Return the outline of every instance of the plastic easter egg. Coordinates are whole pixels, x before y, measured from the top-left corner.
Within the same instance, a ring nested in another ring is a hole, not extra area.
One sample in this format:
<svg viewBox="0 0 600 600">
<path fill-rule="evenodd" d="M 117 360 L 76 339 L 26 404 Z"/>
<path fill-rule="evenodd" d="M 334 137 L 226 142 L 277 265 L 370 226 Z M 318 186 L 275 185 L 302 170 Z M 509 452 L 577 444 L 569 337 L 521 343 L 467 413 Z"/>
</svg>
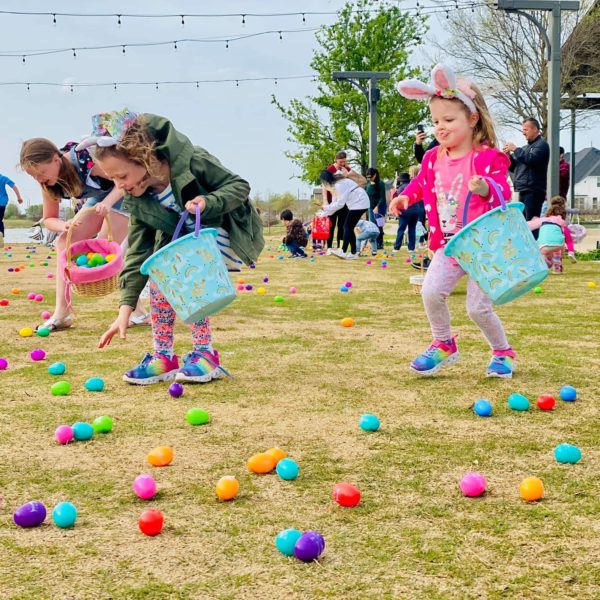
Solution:
<svg viewBox="0 0 600 600">
<path fill-rule="evenodd" d="M 113 428 L 113 420 L 108 416 L 104 415 L 99 417 L 98 417 L 93 421 L 92 425 L 95 433 L 101 433 L 105 434 L 111 432 Z"/>
<path fill-rule="evenodd" d="M 264 277 L 263 280 L 264 283 L 268 283 L 269 282 L 269 278 L 268 277 Z"/>
<path fill-rule="evenodd" d="M 112 261 L 115 259 L 116 255 L 112 253 L 108 253 L 105 258 L 107 263 Z"/>
<path fill-rule="evenodd" d="M 217 497 L 221 500 L 226 501 L 234 499 L 237 495 L 239 491 L 239 483 L 235 476 L 230 475 L 222 477 L 217 483 L 215 489 Z"/>
<path fill-rule="evenodd" d="M 314 257 L 311 257 L 309 260 L 310 263 L 314 263 L 315 259 Z"/>
<path fill-rule="evenodd" d="M 280 478 L 287 481 L 294 480 L 298 477 L 299 473 L 299 467 L 297 463 L 292 459 L 288 458 L 283 458 L 277 463 L 276 468 L 276 472 Z"/>
<path fill-rule="evenodd" d="M 351 288 L 353 284 L 352 283 L 351 281 L 346 281 L 344 285 L 346 286 L 344 287 Z"/>
<path fill-rule="evenodd" d="M 275 547 L 285 556 L 290 557 L 294 555 L 294 547 L 298 540 L 302 536 L 302 532 L 292 528 L 281 531 L 275 538 Z"/>
<path fill-rule="evenodd" d="M 182 396 L 184 392 L 184 386 L 177 382 L 173 382 L 169 387 L 168 390 L 170 395 L 175 398 L 178 398 Z"/>
<path fill-rule="evenodd" d="M 340 322 L 340 325 L 347 328 L 352 327 L 355 325 L 355 320 L 350 317 L 345 317 L 347 318 L 343 318 Z"/>
<path fill-rule="evenodd" d="M 194 426 L 203 425 L 209 423 L 210 419 L 210 415 L 206 410 L 198 408 L 190 408 L 186 414 L 186 419 L 189 424 Z"/>
<path fill-rule="evenodd" d="M 48 273 L 47 276 L 47 278 L 52 279 L 54 278 L 54 274 L 52 273 Z"/>
<path fill-rule="evenodd" d="M 484 476 L 479 473 L 469 473 L 464 476 L 460 482 L 460 488 L 464 495 L 470 497 L 477 497 L 483 494 L 486 490 L 487 484 Z"/>
<path fill-rule="evenodd" d="M 243 284 L 238 284 L 240 285 L 237 285 L 236 289 L 239 291 L 244 291 L 245 288 Z"/>
<path fill-rule="evenodd" d="M 69 528 L 74 526 L 77 516 L 77 509 L 71 502 L 59 502 L 54 508 L 52 512 L 52 517 L 54 524 L 61 528 Z"/>
<path fill-rule="evenodd" d="M 278 448 L 274 447 L 275 448 L 271 448 L 264 453 L 272 456 L 275 461 L 275 464 L 278 464 L 280 460 L 281 460 L 287 457 L 287 454 L 282 450 Z"/>
<path fill-rule="evenodd" d="M 37 294 L 34 299 L 37 302 L 42 302 L 44 300 L 44 296 L 41 294 Z"/>
<path fill-rule="evenodd" d="M 582 454 L 579 448 L 573 445 L 564 443 L 557 446 L 554 450 L 554 455 L 557 462 L 567 464 L 575 464 L 581 460 Z"/>
<path fill-rule="evenodd" d="M 57 396 L 64 396 L 69 394 L 71 390 L 69 382 L 63 381 L 59 381 L 51 386 L 51 394 Z"/>
<path fill-rule="evenodd" d="M 7 299 L 0 299 L 0 306 L 8 306 L 9 304 L 9 300 Z"/>
<path fill-rule="evenodd" d="M 299 537 L 294 546 L 294 555 L 300 560 L 304 562 L 310 562 L 319 558 L 323 552 L 325 547 L 325 542 L 322 535 L 315 531 L 307 531 Z"/>
<path fill-rule="evenodd" d="M 148 454 L 147 459 L 149 463 L 153 466 L 160 467 L 168 466 L 172 462 L 173 458 L 173 452 L 171 448 L 165 446 L 161 446 L 154 449 Z"/>
<path fill-rule="evenodd" d="M 72 425 L 75 440 L 80 441 L 86 441 L 92 438 L 94 434 L 94 429 L 92 425 L 88 423 L 82 422 L 77 422 Z"/>
<path fill-rule="evenodd" d="M 338 483 L 334 485 L 332 497 L 335 502 L 344 507 L 355 507 L 360 503 L 361 495 L 360 491 L 353 485 L 349 483 Z"/>
<path fill-rule="evenodd" d="M 148 536 L 154 536 L 161 533 L 164 523 L 164 518 L 161 512 L 155 509 L 148 509 L 141 514 L 138 521 L 138 527 L 142 533 Z"/>
<path fill-rule="evenodd" d="M 69 442 L 73 441 L 74 437 L 74 432 L 71 426 L 65 425 L 61 425 L 54 431 L 55 438 L 59 444 L 64 445 L 68 444 Z"/>
<path fill-rule="evenodd" d="M 241 277 L 240 276 L 237 280 L 237 283 L 240 284 L 245 284 L 245 279 Z"/>
<path fill-rule="evenodd" d="M 359 424 L 360 428 L 365 431 L 373 432 L 378 430 L 380 426 L 380 422 L 379 418 L 374 415 L 370 414 L 365 414 L 360 417 Z"/>
<path fill-rule="evenodd" d="M 245 290 L 250 291 L 253 289 L 253 285 L 251 284 L 246 284 L 245 286 Z"/>
<path fill-rule="evenodd" d="M 103 379 L 98 377 L 92 377 L 85 382 L 85 386 L 86 390 L 94 392 L 100 392 L 104 390 L 105 383 Z"/>
<path fill-rule="evenodd" d="M 571 386 L 567 385 L 561 388 L 560 393 L 560 398 L 564 401 L 569 402 L 574 402 L 577 398 L 577 392 L 575 388 Z"/>
<path fill-rule="evenodd" d="M 366 263 L 367 265 L 371 265 L 372 264 L 372 260 L 367 260 Z"/>
<path fill-rule="evenodd" d="M 540 500 L 543 496 L 544 490 L 543 482 L 537 477 L 528 477 L 523 480 L 520 485 L 520 494 L 521 498 L 529 502 Z"/>
<path fill-rule="evenodd" d="M 34 300 L 36 296 L 36 294 L 34 293 L 30 293 L 27 295 L 27 299 L 30 300 Z"/>
<path fill-rule="evenodd" d="M 587 287 L 591 289 L 593 289 L 597 288 L 597 284 L 595 282 L 591 281 L 587 283 Z"/>
<path fill-rule="evenodd" d="M 141 474 L 135 478 L 133 484 L 133 488 L 134 492 L 139 498 L 147 500 L 147 499 L 151 499 L 156 495 L 157 487 L 155 480 L 150 475 L 146 474 Z"/>
<path fill-rule="evenodd" d="M 537 398 L 536 404 L 540 410 L 549 411 L 553 410 L 555 406 L 556 401 L 554 397 L 550 395 L 542 395 Z"/>
<path fill-rule="evenodd" d="M 42 349 L 34 349 L 30 354 L 31 359 L 34 361 L 40 361 L 44 360 L 46 356 L 46 352 Z"/>
<path fill-rule="evenodd" d="M 8 368 L 9 364 L 7 359 L 3 357 L 0 357 L 0 371 L 5 370 Z"/>
<path fill-rule="evenodd" d="M 295 287 L 290 287 L 289 289 L 289 293 L 292 294 L 296 294 L 297 292 L 297 288 Z"/>
<path fill-rule="evenodd" d="M 263 295 L 267 293 L 267 291 L 264 287 L 260 287 L 257 289 L 257 293 L 260 295 Z"/>
<path fill-rule="evenodd" d="M 65 373 L 66 371 L 66 365 L 62 362 L 58 362 L 51 364 L 48 368 L 48 370 L 49 374 L 54 375 L 61 375 Z"/>
<path fill-rule="evenodd" d="M 31 501 L 21 506 L 14 512 L 13 517 L 14 522 L 19 526 L 25 528 L 35 527 L 41 525 L 44 521 L 46 517 L 46 509 L 43 503 L 36 501 Z"/>
<path fill-rule="evenodd" d="M 30 337 L 32 336 L 34 332 L 33 331 L 30 327 L 25 327 L 19 330 L 19 335 L 22 337 Z"/>
<path fill-rule="evenodd" d="M 38 327 L 35 332 L 38 336 L 43 337 L 48 337 L 50 334 L 50 329 L 46 327 Z"/>
<path fill-rule="evenodd" d="M 340 287 L 340 292 L 345 293 L 349 292 L 349 288 L 345 285 Z"/>
<path fill-rule="evenodd" d="M 272 472 L 275 467 L 275 459 L 271 455 L 264 453 L 260 453 L 254 455 L 248 459 L 247 466 L 250 471 L 254 473 L 260 474 L 264 474 Z"/>
<path fill-rule="evenodd" d="M 539 287 L 535 287 L 533 291 L 534 291 L 535 294 L 541 294 L 542 292 L 542 288 L 538 286 Z"/>
<path fill-rule="evenodd" d="M 277 303 L 280 303 L 284 302 L 284 298 L 281 296 L 279 295 L 274 297 L 274 301 Z"/>
<path fill-rule="evenodd" d="M 475 402 L 473 406 L 473 410 L 476 415 L 483 417 L 487 417 L 491 416 L 493 411 L 491 403 L 487 399 L 482 399 Z"/>
<path fill-rule="evenodd" d="M 524 396 L 518 393 L 514 393 L 509 396 L 508 401 L 508 405 L 512 410 L 519 411 L 527 411 L 530 406 L 529 400 Z"/>
</svg>

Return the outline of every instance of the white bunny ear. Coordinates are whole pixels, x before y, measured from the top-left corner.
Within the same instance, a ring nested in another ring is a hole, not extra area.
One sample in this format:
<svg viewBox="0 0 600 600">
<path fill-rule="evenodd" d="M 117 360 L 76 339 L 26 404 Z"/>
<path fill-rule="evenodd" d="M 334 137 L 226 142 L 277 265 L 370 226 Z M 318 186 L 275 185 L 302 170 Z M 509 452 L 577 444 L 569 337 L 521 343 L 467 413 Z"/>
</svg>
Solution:
<svg viewBox="0 0 600 600">
<path fill-rule="evenodd" d="M 432 81 L 436 88 L 443 90 L 451 90 L 456 89 L 456 77 L 452 69 L 442 64 L 437 64 L 432 71 Z"/>
<path fill-rule="evenodd" d="M 432 87 L 417 80 L 411 79 L 409 80 L 402 80 L 397 85 L 397 91 L 405 98 L 416 100 L 427 100 L 435 93 Z"/>
</svg>

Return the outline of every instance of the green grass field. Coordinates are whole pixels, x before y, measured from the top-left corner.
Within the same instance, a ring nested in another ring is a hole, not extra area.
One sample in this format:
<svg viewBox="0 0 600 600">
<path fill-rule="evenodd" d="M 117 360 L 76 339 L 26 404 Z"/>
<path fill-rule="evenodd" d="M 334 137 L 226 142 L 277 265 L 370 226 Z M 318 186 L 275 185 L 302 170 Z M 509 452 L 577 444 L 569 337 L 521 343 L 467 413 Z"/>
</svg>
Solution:
<svg viewBox="0 0 600 600">
<path fill-rule="evenodd" d="M 598 263 L 567 264 L 564 276 L 547 278 L 541 295 L 530 294 L 498 310 L 518 355 L 518 370 L 513 381 L 485 379 L 489 350 L 480 332 L 466 317 L 464 281 L 450 299 L 462 360 L 436 378 L 420 379 L 408 370 L 409 361 L 431 341 L 420 299 L 409 286 L 405 251 L 390 259 L 388 268 L 320 256 L 314 262 L 272 258 L 266 251 L 255 269 L 241 275 L 255 288 L 213 319 L 214 341 L 234 379 L 187 387 L 182 398 L 170 398 L 167 384 L 139 388 L 122 383 L 121 374 L 152 348 L 149 328 L 137 328 L 102 352 L 96 348 L 100 334 L 113 319 L 118 298 L 76 299 L 76 327 L 44 338 L 19 338 L 18 329 L 40 323 L 40 311 L 53 307 L 53 291 L 43 250 L 35 256 L 35 267 L 8 274 L 7 266 L 28 263 L 22 246 L 9 258 L 0 256 L 0 297 L 11 301 L 0 309 L 0 352 L 11 364 L 0 376 L 0 597 L 9 599 L 322 599 L 598 599 L 600 594 L 598 374 L 600 370 L 600 289 L 588 289 L 587 281 L 600 282 Z M 50 520 L 36 529 L 19 529 L 12 521 L 13 510 L 29 500 L 41 500 L 50 509 L 62 499 L 75 503 L 80 514 L 74 529 L 60 530 Z M 321 530 L 327 549 L 318 563 L 304 564 L 281 555 L 274 546 L 274 535 L 288 527 Z M 300 463 L 298 480 L 287 483 L 274 474 L 258 476 L 247 472 L 246 459 L 275 445 Z M 62 447 L 52 435 L 58 424 L 92 420 L 105 413 L 115 420 L 113 433 Z M 576 386 L 580 398 L 574 403 L 558 402 L 554 412 L 512 412 L 505 403 L 510 392 L 520 392 L 534 401 L 542 393 L 557 394 L 563 383 Z M 354 509 L 342 509 L 330 498 L 334 483 L 352 481 L 362 492 L 362 503 Z M 163 533 L 152 539 L 137 529 L 138 515 L 147 507 L 159 508 L 166 518 Z M 64 360 L 73 392 L 64 398 L 51 396 L 48 364 Z M 457 484 L 467 471 L 480 471 L 488 480 L 488 492 L 477 500 L 463 497 Z M 519 482 L 530 474 L 542 478 L 546 492 L 543 501 L 529 504 L 519 498 Z M 160 492 L 153 501 L 140 501 L 132 492 L 133 479 L 143 471 L 154 475 Z M 239 498 L 227 503 L 216 500 L 214 489 L 217 479 L 232 473 L 241 483 Z M 557 465 L 552 449 L 564 441 L 580 446 L 584 457 L 578 465 Z M 170 467 L 154 468 L 145 462 L 148 451 L 161 444 L 172 446 L 176 457 Z M 193 428 L 185 422 L 189 407 L 205 407 L 213 418 L 209 425 Z M 360 431 L 357 420 L 365 411 L 377 414 L 383 425 L 376 434 Z M 494 404 L 494 415 L 487 419 L 475 416 L 469 406 L 481 397 Z M 83 384 L 92 375 L 106 379 L 105 392 L 87 393 Z M 190 350 L 190 332 L 180 325 L 176 345 L 179 354 Z M 48 352 L 44 363 L 32 363 L 28 353 L 39 346 Z M 25 299 L 29 291 L 46 294 L 42 304 Z M 357 321 L 354 328 L 341 328 L 339 320 L 350 315 Z M 354 284 L 348 295 L 338 291 L 347 279 Z M 255 290 L 262 284 L 269 292 L 261 297 Z M 281 305 L 272 300 L 278 293 L 286 298 Z"/>
</svg>

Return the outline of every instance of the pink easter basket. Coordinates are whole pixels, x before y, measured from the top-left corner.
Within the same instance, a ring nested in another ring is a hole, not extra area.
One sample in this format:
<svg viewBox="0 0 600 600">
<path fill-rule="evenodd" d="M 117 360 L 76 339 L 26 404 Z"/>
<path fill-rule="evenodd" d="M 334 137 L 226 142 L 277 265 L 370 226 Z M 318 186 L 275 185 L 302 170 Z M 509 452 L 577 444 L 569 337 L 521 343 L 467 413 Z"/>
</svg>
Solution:
<svg viewBox="0 0 600 600">
<path fill-rule="evenodd" d="M 72 233 L 74 228 L 70 227 L 67 233 L 65 250 L 61 251 L 60 262 L 64 269 L 64 277 L 66 284 L 66 295 L 67 303 L 71 305 L 71 289 L 81 296 L 92 297 L 99 297 L 107 295 L 117 290 L 119 286 L 119 274 L 123 267 L 123 258 L 121 245 L 113 240 L 111 223 L 109 218 L 105 217 L 108 227 L 108 239 L 91 239 L 78 241 L 71 244 Z M 72 257 L 89 253 L 114 254 L 115 258 L 111 261 L 103 265 L 91 269 L 77 266 Z M 91 208 L 81 210 L 78 214 L 96 210 Z"/>
</svg>

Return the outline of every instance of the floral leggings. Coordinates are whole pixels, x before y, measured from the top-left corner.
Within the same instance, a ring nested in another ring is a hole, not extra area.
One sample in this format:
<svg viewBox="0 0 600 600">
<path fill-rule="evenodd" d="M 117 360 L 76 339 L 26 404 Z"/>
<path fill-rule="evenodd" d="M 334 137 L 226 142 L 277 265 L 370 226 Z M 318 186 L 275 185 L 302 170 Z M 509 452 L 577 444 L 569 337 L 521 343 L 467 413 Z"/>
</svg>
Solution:
<svg viewBox="0 0 600 600">
<path fill-rule="evenodd" d="M 176 314 L 166 298 L 160 291 L 154 282 L 150 281 L 150 307 L 154 348 L 155 353 L 165 354 L 171 357 L 174 353 L 174 331 Z M 212 351 L 212 334 L 209 319 L 207 318 L 190 325 L 192 336 L 193 347 L 194 351 Z"/>
</svg>

